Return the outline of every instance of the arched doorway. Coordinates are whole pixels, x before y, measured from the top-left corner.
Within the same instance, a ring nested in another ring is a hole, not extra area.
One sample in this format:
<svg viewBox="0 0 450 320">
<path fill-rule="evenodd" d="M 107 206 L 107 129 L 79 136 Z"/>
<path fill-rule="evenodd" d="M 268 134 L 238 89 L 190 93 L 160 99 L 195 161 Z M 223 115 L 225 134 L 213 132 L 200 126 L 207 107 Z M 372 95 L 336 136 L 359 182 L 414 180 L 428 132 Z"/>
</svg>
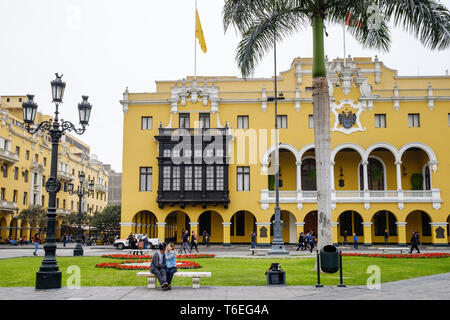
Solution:
<svg viewBox="0 0 450 320">
<path fill-rule="evenodd" d="M 231 223 L 230 228 L 230 239 L 231 243 L 251 243 L 251 232 L 253 231 L 257 232 L 256 227 L 256 218 L 250 211 L 242 210 L 237 212 L 231 217 L 230 222 Z M 202 229 L 199 229 L 200 234 L 201 236 Z"/>
<path fill-rule="evenodd" d="M 449 217 L 447 219 L 447 235 L 448 243 L 450 243 L 450 214 Z"/>
<path fill-rule="evenodd" d="M 347 242 L 353 242 L 353 232 L 358 236 L 358 243 L 364 241 L 363 237 L 364 235 L 363 226 L 362 224 L 363 220 L 361 216 L 358 212 L 352 210 L 348 210 L 340 214 L 338 219 L 339 225 L 339 235 L 338 242 L 344 242 L 344 236 L 347 235 Z"/>
<path fill-rule="evenodd" d="M 166 223 L 165 228 L 165 232 L 166 242 L 172 241 L 176 243 L 182 242 L 182 232 L 187 229 L 190 234 L 190 223 L 191 221 L 188 215 L 182 211 L 178 210 L 172 212 L 166 217 L 165 221 Z"/>
<path fill-rule="evenodd" d="M 222 216 L 218 212 L 214 211 L 205 211 L 199 216 L 198 225 L 198 234 L 201 235 L 204 229 L 208 232 L 210 239 L 210 243 L 223 243 L 223 221 L 224 223 Z"/>
<path fill-rule="evenodd" d="M 385 234 L 385 230 L 387 230 L 389 235 L 388 240 L 389 243 L 398 243 L 397 223 L 396 225 L 397 220 L 395 216 L 392 212 L 386 210 L 382 210 L 375 213 L 372 219 L 372 243 L 386 243 L 384 238 Z"/>
<path fill-rule="evenodd" d="M 313 231 L 314 235 L 317 236 L 318 224 L 318 214 L 317 210 L 313 211 L 312 211 L 307 214 L 304 219 L 305 224 L 304 227 L 304 233 L 309 233 L 307 232 Z"/>
<path fill-rule="evenodd" d="M 430 159 L 426 151 L 425 151 L 419 147 L 411 147 L 401 151 L 403 152 L 401 153 L 402 169 L 402 190 L 431 190 L 432 186 L 432 181 L 429 169 L 429 164 Z"/>
<path fill-rule="evenodd" d="M 10 223 L 10 230 L 9 235 L 12 239 L 17 240 L 19 235 L 18 234 L 18 222 L 16 218 L 13 218 Z"/>
<path fill-rule="evenodd" d="M 406 229 L 406 240 L 408 244 L 411 237 L 413 231 L 419 233 L 419 239 L 421 243 L 432 243 L 432 237 L 431 218 L 429 214 L 424 211 L 420 210 L 415 210 L 408 214 L 405 221 L 407 222 Z"/>
<path fill-rule="evenodd" d="M 295 216 L 290 212 L 286 210 L 282 210 L 281 213 L 282 228 L 282 232 L 283 242 L 286 243 L 293 243 L 293 244 L 297 243 L 296 220 Z M 275 215 L 272 215 L 271 220 L 270 233 L 271 239 L 271 243 L 273 239 L 273 222 L 275 218 Z M 317 227 L 316 230 L 317 232 Z"/>
<path fill-rule="evenodd" d="M 0 218 L 0 228 L 1 242 L 5 242 L 8 237 L 9 233 L 9 228 L 8 228 L 6 219 L 3 217 L 4 218 Z"/>
</svg>

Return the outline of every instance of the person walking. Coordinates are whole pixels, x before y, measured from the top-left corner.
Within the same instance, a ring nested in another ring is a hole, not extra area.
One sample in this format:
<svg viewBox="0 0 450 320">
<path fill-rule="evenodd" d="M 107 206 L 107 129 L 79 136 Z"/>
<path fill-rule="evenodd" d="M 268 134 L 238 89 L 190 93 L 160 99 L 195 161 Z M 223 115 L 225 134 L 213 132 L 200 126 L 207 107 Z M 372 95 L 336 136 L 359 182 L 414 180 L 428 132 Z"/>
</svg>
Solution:
<svg viewBox="0 0 450 320">
<path fill-rule="evenodd" d="M 144 249 L 147 249 L 149 244 L 149 240 L 148 239 L 147 234 L 145 234 L 143 239 L 144 243 Z"/>
<path fill-rule="evenodd" d="M 251 249 L 254 249 L 256 248 L 256 240 L 257 238 L 255 230 L 252 230 L 251 235 Z M 252 251 L 252 255 L 254 255 L 254 250 Z"/>
<path fill-rule="evenodd" d="M 33 253 L 36 257 L 37 253 L 37 252 L 39 248 L 39 244 L 40 238 L 38 234 L 37 232 L 33 238 L 34 249 Z"/>
<path fill-rule="evenodd" d="M 309 235 L 308 241 L 310 248 L 310 249 L 311 254 L 314 248 L 314 237 L 312 232 L 310 232 Z"/>
<path fill-rule="evenodd" d="M 181 237 L 180 248 L 178 252 L 180 254 L 182 253 L 183 245 L 184 241 L 183 243 L 183 240 L 185 232 L 185 231 L 183 228 L 181 232 Z"/>
<path fill-rule="evenodd" d="M 357 240 L 358 242 L 358 238 L 356 234 L 357 233 L 353 233 L 353 244 L 355 249 L 358 249 L 358 244 Z"/>
<path fill-rule="evenodd" d="M 417 232 L 413 231 L 412 234 L 410 241 L 411 247 L 411 249 L 409 253 L 412 253 L 415 248 L 420 255 L 420 251 L 418 247 L 419 243 L 419 236 Z"/>
<path fill-rule="evenodd" d="M 171 283 L 174 275 L 177 271 L 176 264 L 176 254 L 174 250 L 175 246 L 176 245 L 172 242 L 166 246 L 165 256 L 166 260 L 166 269 L 168 288 L 170 291 L 171 287 Z"/>
<path fill-rule="evenodd" d="M 196 234 L 195 231 L 192 231 L 191 240 L 190 249 L 190 253 L 191 253 L 194 246 L 195 246 L 196 251 L 197 253 L 199 252 L 198 249 L 198 242 L 197 244 L 198 239 Z"/>
<path fill-rule="evenodd" d="M 150 267 L 150 272 L 154 274 L 157 278 L 159 282 L 162 289 L 167 290 L 169 286 L 169 285 L 167 281 L 166 258 L 165 253 L 165 248 L 163 243 L 159 243 L 158 249 L 153 255 Z"/>
<path fill-rule="evenodd" d="M 66 247 L 67 239 L 67 234 L 64 234 L 63 239 L 63 246 Z"/>
<path fill-rule="evenodd" d="M 388 246 L 388 242 L 389 234 L 387 229 L 385 229 L 385 233 L 384 237 L 385 241 L 385 245 L 386 247 Z"/>
<path fill-rule="evenodd" d="M 202 239 L 203 237 L 202 244 L 205 245 L 206 245 L 206 240 L 207 232 L 205 228 L 202 233 Z"/>
<path fill-rule="evenodd" d="M 189 232 L 190 231 L 186 230 L 185 229 L 183 237 L 183 241 L 181 251 L 182 254 L 183 249 L 185 254 L 186 254 L 189 248 Z"/>
<path fill-rule="evenodd" d="M 300 248 L 301 252 L 303 250 L 304 242 L 304 237 L 303 232 L 300 232 L 299 237 L 298 246 L 296 250 L 297 252 Z"/>
<path fill-rule="evenodd" d="M 348 244 L 347 239 L 347 230 L 344 230 L 344 236 L 343 234 L 344 238 L 344 245 L 347 245 Z"/>
<path fill-rule="evenodd" d="M 208 248 L 210 245 L 210 236 L 208 232 L 206 232 L 206 244 Z"/>
</svg>

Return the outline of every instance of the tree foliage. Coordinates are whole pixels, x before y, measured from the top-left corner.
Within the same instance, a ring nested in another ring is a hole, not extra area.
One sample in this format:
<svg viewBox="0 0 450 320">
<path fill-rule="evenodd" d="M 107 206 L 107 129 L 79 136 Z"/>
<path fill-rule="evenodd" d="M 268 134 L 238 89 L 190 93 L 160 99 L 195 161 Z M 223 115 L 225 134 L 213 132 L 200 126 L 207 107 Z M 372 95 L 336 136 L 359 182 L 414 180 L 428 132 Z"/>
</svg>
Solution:
<svg viewBox="0 0 450 320">
<path fill-rule="evenodd" d="M 121 213 L 121 206 L 108 206 L 101 212 L 97 213 L 96 212 L 92 218 L 92 226 L 96 227 L 100 231 L 104 231 L 108 232 L 118 230 L 120 229 Z"/>
<path fill-rule="evenodd" d="M 31 225 L 29 226 L 35 226 L 39 227 L 40 230 L 44 230 L 46 228 L 47 224 L 47 217 L 46 215 L 47 211 L 41 206 L 37 205 L 35 206 L 31 206 L 28 208 L 21 211 L 18 216 L 18 219 L 23 220 L 24 220 Z"/>
</svg>

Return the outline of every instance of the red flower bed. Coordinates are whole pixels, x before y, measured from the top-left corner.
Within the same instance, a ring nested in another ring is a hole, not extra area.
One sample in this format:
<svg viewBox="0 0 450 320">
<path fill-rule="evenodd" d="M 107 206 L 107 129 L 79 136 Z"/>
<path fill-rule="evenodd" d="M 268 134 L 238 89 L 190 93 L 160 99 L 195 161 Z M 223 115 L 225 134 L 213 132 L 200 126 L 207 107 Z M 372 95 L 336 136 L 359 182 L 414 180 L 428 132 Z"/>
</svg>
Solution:
<svg viewBox="0 0 450 320">
<path fill-rule="evenodd" d="M 117 254 L 112 254 L 110 255 L 103 255 L 101 256 L 105 258 L 118 259 L 152 259 L 152 255 L 137 255 Z M 207 258 L 213 258 L 216 256 L 213 254 L 186 254 L 184 255 L 177 255 L 176 258 L 181 259 L 188 259 Z"/>
<path fill-rule="evenodd" d="M 382 254 L 360 253 L 342 253 L 343 256 L 353 256 L 368 257 L 389 258 L 446 258 L 450 257 L 450 253 L 433 253 L 411 254 Z"/>
<path fill-rule="evenodd" d="M 97 265 L 94 267 L 100 268 L 111 268 L 121 270 L 149 270 L 149 266 L 132 266 L 126 265 L 124 264 L 134 263 L 138 263 L 151 262 L 148 260 L 129 260 L 129 261 L 110 263 L 105 263 L 95 264 Z M 180 269 L 192 269 L 201 268 L 200 264 L 197 263 L 193 261 L 177 261 L 177 268 Z M 182 263 L 179 266 L 178 263 Z"/>
</svg>

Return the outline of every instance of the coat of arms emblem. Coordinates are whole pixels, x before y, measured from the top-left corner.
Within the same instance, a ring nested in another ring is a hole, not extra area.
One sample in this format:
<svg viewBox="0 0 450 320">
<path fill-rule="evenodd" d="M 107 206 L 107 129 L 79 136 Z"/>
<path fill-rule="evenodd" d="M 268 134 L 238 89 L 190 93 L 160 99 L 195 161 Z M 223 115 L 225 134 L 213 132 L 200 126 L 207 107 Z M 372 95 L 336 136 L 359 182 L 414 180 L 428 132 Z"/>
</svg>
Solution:
<svg viewBox="0 0 450 320">
<path fill-rule="evenodd" d="M 347 113 L 344 111 L 342 111 L 340 115 L 339 113 L 338 120 L 339 118 L 339 124 L 343 126 L 344 128 L 348 129 L 352 127 L 356 123 L 357 115 L 350 111 Z"/>
</svg>

